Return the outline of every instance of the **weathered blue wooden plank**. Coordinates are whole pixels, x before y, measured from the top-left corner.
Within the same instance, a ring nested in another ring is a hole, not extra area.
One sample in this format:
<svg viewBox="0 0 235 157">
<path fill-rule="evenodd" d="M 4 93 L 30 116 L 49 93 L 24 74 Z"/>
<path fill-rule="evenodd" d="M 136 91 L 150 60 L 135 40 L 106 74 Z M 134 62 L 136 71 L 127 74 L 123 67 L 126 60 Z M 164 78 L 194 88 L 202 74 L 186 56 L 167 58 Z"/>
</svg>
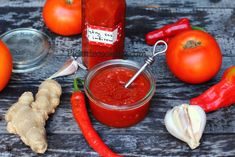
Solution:
<svg viewBox="0 0 235 157">
<path fill-rule="evenodd" d="M 144 121 L 135 126 L 124 129 L 118 129 L 110 128 L 100 124 L 91 116 L 92 121 L 96 130 L 100 133 L 105 142 L 114 150 L 126 156 L 141 156 L 145 157 L 160 156 L 234 156 L 235 116 L 235 106 L 227 108 L 208 114 L 208 121 L 203 139 L 202 144 L 198 149 L 192 151 L 183 143 L 170 136 L 165 129 L 163 119 L 166 111 L 173 106 L 186 102 L 220 80 L 222 74 L 225 69 L 235 63 L 235 21 L 234 7 L 235 1 L 230 0 L 214 1 L 166 0 L 146 0 L 140 1 L 128 0 L 126 35 L 126 58 L 142 63 L 144 62 L 144 58 L 150 53 L 152 48 L 144 43 L 144 37 L 146 33 L 156 28 L 168 23 L 173 22 L 182 17 L 187 17 L 191 19 L 193 25 L 202 26 L 209 32 L 215 36 L 221 47 L 224 56 L 222 69 L 214 79 L 202 85 L 190 85 L 183 83 L 174 77 L 167 68 L 164 56 L 159 56 L 154 64 L 150 69 L 156 79 L 157 85 L 157 90 L 153 99 L 149 114 Z M 41 81 L 49 76 L 59 68 L 67 58 L 69 51 L 78 52 L 81 48 L 81 36 L 69 37 L 64 37 L 58 36 L 50 32 L 45 26 L 41 18 L 41 7 L 44 1 L 40 0 L 38 1 L 28 0 L 23 2 L 23 0 L 16 1 L 12 0 L 0 0 L 0 34 L 12 29 L 22 27 L 32 27 L 45 32 L 51 37 L 55 46 L 54 53 L 45 66 L 38 71 L 24 74 L 13 74 L 10 84 L 0 95 L 0 156 L 36 156 L 32 151 L 21 142 L 16 136 L 7 134 L 6 129 L 6 124 L 4 120 L 4 115 L 9 106 L 16 101 L 18 96 L 25 91 L 31 91 L 35 93 Z M 93 150 L 89 148 L 84 139 L 72 116 L 69 99 L 72 91 L 71 85 L 73 76 L 70 77 L 57 79 L 63 86 L 63 94 L 61 104 L 56 112 L 49 120 L 46 126 L 48 134 L 49 150 L 44 156 L 71 156 L 92 157 L 97 155 Z M 84 77 L 86 72 L 80 70 L 77 76 Z M 135 56 L 139 53 L 143 53 L 145 57 Z"/>
<path fill-rule="evenodd" d="M 124 135 L 119 134 L 111 135 L 104 134 L 100 134 L 106 144 L 112 149 L 116 152 L 127 157 L 150 157 L 163 156 L 186 157 L 190 156 L 194 157 L 201 156 L 211 156 L 215 157 L 226 156 L 234 156 L 235 152 L 234 146 L 235 144 L 235 135 L 229 135 L 231 134 L 223 135 L 207 134 L 202 137 L 201 145 L 198 149 L 192 150 L 184 143 L 167 134 L 158 133 L 156 129 L 156 132 L 151 134 L 142 134 L 128 133 Z M 82 135 L 76 134 L 60 135 L 62 134 L 48 134 L 48 142 L 49 146 L 46 154 L 40 156 L 64 156 L 99 157 L 87 144 Z M 37 156 L 27 147 L 25 147 L 23 143 L 16 137 L 12 135 L 4 134 L 6 135 L 0 135 L 0 148 L 1 156 L 5 157 L 12 156 Z"/>
<path fill-rule="evenodd" d="M 219 8 L 234 8 L 235 6 L 235 2 L 232 0 L 188 0 L 126 0 L 127 5 L 130 6 L 141 6 L 157 8 L 160 7 L 169 7 L 176 8 L 183 7 L 181 8 L 190 7 L 200 7 Z M 12 6 L 26 7 L 40 7 L 44 5 L 45 1 L 46 0 L 36 0 L 38 1 L 32 0 L 1 0 L 0 6 L 7 6 L 14 7 Z"/>
</svg>

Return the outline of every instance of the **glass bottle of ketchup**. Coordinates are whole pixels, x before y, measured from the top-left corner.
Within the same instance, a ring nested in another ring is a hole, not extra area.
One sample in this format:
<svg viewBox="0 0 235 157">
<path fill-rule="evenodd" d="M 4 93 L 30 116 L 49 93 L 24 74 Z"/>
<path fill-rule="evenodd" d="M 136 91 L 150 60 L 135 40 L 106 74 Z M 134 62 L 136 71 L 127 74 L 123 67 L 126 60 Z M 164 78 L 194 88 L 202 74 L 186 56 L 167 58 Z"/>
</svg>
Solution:
<svg viewBox="0 0 235 157">
<path fill-rule="evenodd" d="M 88 69 L 92 68 L 94 66 L 99 63 L 112 59 L 123 58 L 124 50 L 125 28 L 125 20 L 126 4 L 125 0 L 83 0 L 83 24 L 82 47 L 82 56 L 84 64 L 86 65 Z"/>
</svg>

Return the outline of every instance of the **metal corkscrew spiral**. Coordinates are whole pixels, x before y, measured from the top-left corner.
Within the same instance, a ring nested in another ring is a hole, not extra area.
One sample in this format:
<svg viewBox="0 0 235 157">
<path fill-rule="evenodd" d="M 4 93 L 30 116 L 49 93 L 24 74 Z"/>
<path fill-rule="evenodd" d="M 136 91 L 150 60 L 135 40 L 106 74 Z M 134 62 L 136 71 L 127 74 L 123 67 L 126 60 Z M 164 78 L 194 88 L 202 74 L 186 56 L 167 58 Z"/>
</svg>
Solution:
<svg viewBox="0 0 235 157">
<path fill-rule="evenodd" d="M 152 64 L 155 60 L 154 61 L 155 56 L 157 56 L 158 55 L 166 52 L 168 48 L 168 46 L 166 42 L 162 40 L 160 40 L 155 43 L 153 51 L 152 56 L 149 57 L 145 62 L 145 63 L 132 78 L 126 83 L 125 88 L 128 88 L 136 79 L 145 69 L 148 66 Z M 165 45 L 165 49 L 161 51 L 157 52 L 156 51 L 156 47 L 160 44 L 161 44 Z"/>
</svg>

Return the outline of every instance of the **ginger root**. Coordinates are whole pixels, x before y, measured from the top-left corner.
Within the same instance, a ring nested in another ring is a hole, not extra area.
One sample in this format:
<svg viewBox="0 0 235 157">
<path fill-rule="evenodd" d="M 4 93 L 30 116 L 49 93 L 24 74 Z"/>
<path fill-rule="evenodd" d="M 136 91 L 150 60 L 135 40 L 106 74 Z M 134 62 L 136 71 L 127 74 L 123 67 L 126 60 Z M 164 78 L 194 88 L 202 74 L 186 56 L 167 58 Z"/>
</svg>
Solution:
<svg viewBox="0 0 235 157">
<path fill-rule="evenodd" d="M 59 105 L 62 92 L 61 86 L 54 80 L 46 80 L 39 86 L 39 90 L 36 96 L 36 100 L 34 101 L 33 95 L 31 92 L 27 92 L 23 93 L 16 103 L 12 105 L 7 112 L 5 118 L 7 122 L 7 129 L 9 133 L 18 134 L 23 142 L 27 145 L 30 146 L 33 151 L 37 153 L 44 153 L 47 149 L 47 145 L 45 125 L 46 120 L 49 118 L 49 114 L 54 113 L 57 106 Z"/>
</svg>

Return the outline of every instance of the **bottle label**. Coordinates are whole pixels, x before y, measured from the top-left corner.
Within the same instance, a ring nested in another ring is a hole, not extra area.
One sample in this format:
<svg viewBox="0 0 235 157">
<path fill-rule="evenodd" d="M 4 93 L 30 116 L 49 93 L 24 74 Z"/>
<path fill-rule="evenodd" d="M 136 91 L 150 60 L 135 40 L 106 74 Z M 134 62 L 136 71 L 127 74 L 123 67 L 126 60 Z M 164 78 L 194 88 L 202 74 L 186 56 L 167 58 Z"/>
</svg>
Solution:
<svg viewBox="0 0 235 157">
<path fill-rule="evenodd" d="M 95 26 L 87 24 L 87 38 L 89 42 L 89 44 L 101 46 L 105 46 L 110 47 L 112 46 L 120 40 L 121 36 L 121 23 L 114 28 L 110 28 L 98 26 Z"/>
</svg>

